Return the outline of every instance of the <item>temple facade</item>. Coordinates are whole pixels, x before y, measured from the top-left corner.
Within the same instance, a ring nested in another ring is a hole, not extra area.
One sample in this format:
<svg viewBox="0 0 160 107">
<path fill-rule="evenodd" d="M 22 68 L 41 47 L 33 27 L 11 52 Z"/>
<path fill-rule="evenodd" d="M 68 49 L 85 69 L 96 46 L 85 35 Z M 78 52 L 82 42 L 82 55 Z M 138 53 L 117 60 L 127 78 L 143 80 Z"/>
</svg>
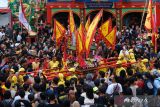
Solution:
<svg viewBox="0 0 160 107">
<path fill-rule="evenodd" d="M 109 18 L 111 17 L 112 19 L 112 23 L 113 25 L 117 25 L 117 27 L 121 29 L 124 26 L 140 25 L 143 13 L 144 12 L 144 18 L 146 17 L 146 13 L 148 2 L 145 1 L 147 0 L 48 0 L 46 5 L 47 15 L 47 23 L 53 23 L 53 19 L 55 18 L 59 21 L 65 26 L 67 26 L 68 17 L 68 13 L 70 9 L 74 12 L 74 17 L 77 27 L 81 22 L 84 23 L 85 23 L 90 16 L 91 20 L 93 20 L 94 16 L 97 14 L 100 9 L 102 9 L 104 10 L 102 19 L 101 19 L 100 23 L 104 22 L 105 21 Z M 153 5 L 153 10 L 154 12 L 156 6 L 157 13 L 160 9 L 160 0 L 157 0 L 155 3 L 155 0 L 154 0 Z M 145 13 L 144 10 L 144 8 L 145 9 Z"/>
</svg>

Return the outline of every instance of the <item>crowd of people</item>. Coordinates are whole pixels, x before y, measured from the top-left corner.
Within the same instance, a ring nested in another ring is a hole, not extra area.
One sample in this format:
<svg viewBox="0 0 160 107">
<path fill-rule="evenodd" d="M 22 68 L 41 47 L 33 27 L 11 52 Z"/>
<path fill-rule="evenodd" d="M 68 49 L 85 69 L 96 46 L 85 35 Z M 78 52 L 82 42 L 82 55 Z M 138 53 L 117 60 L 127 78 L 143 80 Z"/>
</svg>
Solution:
<svg viewBox="0 0 160 107">
<path fill-rule="evenodd" d="M 53 28 L 49 24 L 44 27 L 39 27 L 37 38 L 32 42 L 27 42 L 27 38 L 28 34 L 26 30 L 22 29 L 12 29 L 8 26 L 0 28 L 0 107 L 70 107 L 109 107 L 115 104 L 119 105 L 124 104 L 124 97 L 128 96 L 132 98 L 143 99 L 139 96 L 153 95 L 152 103 L 148 102 L 127 102 L 126 106 L 141 107 L 160 106 L 159 100 L 160 92 L 160 61 L 159 63 L 160 52 L 155 53 L 151 41 L 151 37 L 142 38 L 139 36 L 140 31 L 138 26 L 125 27 L 120 31 L 117 32 L 117 37 L 115 50 L 112 50 L 106 46 L 104 41 L 96 33 L 93 43 L 96 47 L 96 50 L 91 50 L 91 56 L 85 60 L 82 68 L 79 63 L 78 64 L 75 50 L 68 49 L 67 52 L 68 56 L 66 62 L 64 62 L 64 55 L 63 44 L 57 48 L 55 41 L 52 40 Z M 45 72 L 49 72 L 49 77 L 54 72 L 58 72 L 49 79 Z M 66 70 L 71 73 L 67 76 L 63 71 Z M 115 60 L 107 61 L 107 59 L 114 57 Z M 76 73 L 77 69 L 81 74 Z M 114 62 L 109 67 L 110 62 Z M 37 72 L 35 76 L 31 74 Z M 117 101 L 114 96 L 118 96 Z M 144 35 L 147 32 L 143 31 Z M 47 68 L 47 71 L 43 70 Z"/>
</svg>

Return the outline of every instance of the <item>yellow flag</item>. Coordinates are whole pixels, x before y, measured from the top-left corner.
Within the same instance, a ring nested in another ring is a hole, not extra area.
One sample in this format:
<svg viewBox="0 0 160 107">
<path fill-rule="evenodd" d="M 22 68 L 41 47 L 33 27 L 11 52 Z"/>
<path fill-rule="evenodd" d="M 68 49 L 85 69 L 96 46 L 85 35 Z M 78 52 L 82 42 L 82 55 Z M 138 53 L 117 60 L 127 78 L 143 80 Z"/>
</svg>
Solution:
<svg viewBox="0 0 160 107">
<path fill-rule="evenodd" d="M 69 21 L 70 31 L 72 34 L 75 30 L 75 24 L 73 14 L 72 10 L 70 10 L 69 15 Z"/>
<path fill-rule="evenodd" d="M 66 30 L 63 26 L 64 25 L 61 25 L 55 18 L 54 20 L 54 33 L 56 41 L 57 42 L 59 42 L 59 39 L 62 37 Z"/>
<path fill-rule="evenodd" d="M 115 26 L 110 33 L 104 38 L 106 38 L 106 42 L 105 40 L 107 46 L 110 47 L 112 47 L 113 50 L 115 48 L 116 38 L 116 32 L 117 30 Z"/>
<path fill-rule="evenodd" d="M 106 36 L 112 29 L 111 30 L 112 26 L 111 18 L 110 17 L 107 21 L 102 24 L 100 28 L 99 28 L 103 36 Z"/>
<path fill-rule="evenodd" d="M 81 37 L 83 41 L 84 40 L 85 42 L 84 38 L 85 40 L 84 35 L 85 37 L 85 32 L 83 24 L 81 22 L 79 29 L 78 29 Z"/>
<path fill-rule="evenodd" d="M 84 38 L 84 27 L 82 23 L 81 23 L 79 28 L 77 32 L 77 48 L 78 54 L 82 54 L 81 53 L 83 50 L 83 41 L 85 41 Z"/>
<path fill-rule="evenodd" d="M 87 31 L 88 31 L 90 23 L 90 17 L 88 17 L 88 19 L 85 25 L 86 32 Z"/>
<path fill-rule="evenodd" d="M 147 13 L 147 14 L 145 22 L 145 27 L 147 30 L 151 30 L 152 28 L 152 0 L 149 0 L 148 8 Z"/>
<path fill-rule="evenodd" d="M 76 48 L 77 52 L 79 55 L 82 51 L 83 50 L 82 39 L 79 31 L 77 31 L 77 33 L 76 37 L 77 35 L 76 39 L 77 37 Z"/>
<path fill-rule="evenodd" d="M 85 45 L 87 56 L 89 55 L 90 47 L 92 43 L 93 38 L 96 32 L 97 25 L 102 15 L 103 11 L 102 9 L 95 17 L 90 25 L 88 30 L 87 33 L 86 38 Z"/>
</svg>

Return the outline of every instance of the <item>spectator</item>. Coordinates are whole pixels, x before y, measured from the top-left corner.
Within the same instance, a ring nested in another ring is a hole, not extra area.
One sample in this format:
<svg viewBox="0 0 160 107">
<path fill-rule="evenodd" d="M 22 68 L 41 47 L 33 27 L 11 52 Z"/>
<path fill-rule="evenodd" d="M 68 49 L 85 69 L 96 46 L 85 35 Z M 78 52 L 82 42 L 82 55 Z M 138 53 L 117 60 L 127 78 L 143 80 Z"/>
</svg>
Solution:
<svg viewBox="0 0 160 107">
<path fill-rule="evenodd" d="M 14 105 L 12 106 L 17 107 L 22 107 L 20 106 L 28 107 L 32 107 L 31 103 L 28 101 L 24 99 L 25 93 L 25 91 L 24 90 L 20 90 L 19 93 L 19 98 L 16 98 L 16 96 L 13 102 Z"/>
<path fill-rule="evenodd" d="M 10 91 L 6 91 L 4 94 L 4 100 L 2 100 L 2 105 L 5 107 L 12 107 L 12 103 L 13 101 L 11 97 L 11 92 Z"/>
</svg>

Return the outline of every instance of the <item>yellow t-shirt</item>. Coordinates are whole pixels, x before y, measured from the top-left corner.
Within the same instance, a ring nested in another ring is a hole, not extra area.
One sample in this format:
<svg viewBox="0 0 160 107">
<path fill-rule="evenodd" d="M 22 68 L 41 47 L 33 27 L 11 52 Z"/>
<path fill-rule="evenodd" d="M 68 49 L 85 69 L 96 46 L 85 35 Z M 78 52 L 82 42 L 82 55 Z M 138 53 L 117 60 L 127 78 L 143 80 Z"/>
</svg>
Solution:
<svg viewBox="0 0 160 107">
<path fill-rule="evenodd" d="M 108 68 L 107 70 L 107 67 L 99 69 L 99 71 L 107 72 Z M 100 66 L 104 66 L 104 61 L 100 61 L 99 64 Z"/>
<path fill-rule="evenodd" d="M 123 63 L 127 63 L 127 61 L 128 60 L 124 59 L 119 60 Z"/>
<path fill-rule="evenodd" d="M 134 53 L 131 53 L 129 54 L 130 58 L 129 56 L 129 61 L 132 63 L 136 62 L 135 58 Z"/>
<path fill-rule="evenodd" d="M 35 63 L 37 62 L 32 62 L 32 66 L 33 70 L 35 70 L 39 68 L 39 64 L 41 64 L 39 62 Z"/>
<path fill-rule="evenodd" d="M 120 76 L 120 72 L 123 70 L 126 72 L 125 68 L 121 67 L 120 68 L 116 68 L 115 72 L 117 76 Z"/>
<path fill-rule="evenodd" d="M 144 63 L 142 62 L 141 62 L 139 67 L 141 68 L 139 68 L 140 72 L 147 72 L 147 69 Z"/>
<path fill-rule="evenodd" d="M 56 62 L 50 61 L 49 64 L 49 68 L 52 69 L 58 67 L 59 63 L 57 60 Z"/>
</svg>

